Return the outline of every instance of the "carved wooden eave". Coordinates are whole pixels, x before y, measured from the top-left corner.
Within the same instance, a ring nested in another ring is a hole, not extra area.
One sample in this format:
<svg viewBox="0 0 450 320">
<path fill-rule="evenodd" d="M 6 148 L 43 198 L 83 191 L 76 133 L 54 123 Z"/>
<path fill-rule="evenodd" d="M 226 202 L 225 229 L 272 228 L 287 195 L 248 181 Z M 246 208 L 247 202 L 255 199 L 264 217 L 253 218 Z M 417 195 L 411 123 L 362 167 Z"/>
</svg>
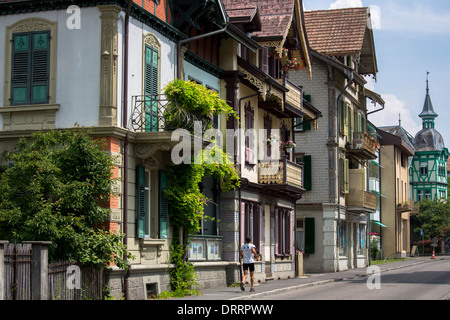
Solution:
<svg viewBox="0 0 450 320">
<path fill-rule="evenodd" d="M 312 78 L 312 66 L 309 51 L 309 46 L 308 41 L 306 35 L 306 31 L 304 26 L 304 22 L 303 11 L 302 5 L 299 0 L 296 0 L 295 3 L 294 11 L 296 15 L 296 19 L 298 32 L 299 34 L 301 47 L 304 54 L 304 64 L 306 71 L 310 78 L 311 80 Z"/>
<path fill-rule="evenodd" d="M 135 157 L 141 160 L 143 165 L 152 169 L 160 169 L 167 165 L 173 164 L 171 160 L 171 151 L 175 145 L 179 144 L 179 141 L 171 141 L 172 133 L 174 132 L 164 131 L 162 132 L 148 132 L 136 133 L 134 151 Z"/>
<path fill-rule="evenodd" d="M 284 48 L 288 37 L 293 37 L 297 36 L 293 30 L 293 28 L 296 28 L 298 35 L 300 45 L 298 48 L 290 49 L 291 58 L 295 58 L 303 61 L 304 69 L 307 73 L 311 80 L 312 78 L 312 69 L 310 56 L 309 51 L 309 46 L 304 25 L 303 12 L 300 4 L 298 0 L 295 2 L 294 11 L 286 25 L 288 26 L 281 37 L 274 38 L 270 39 L 263 39 L 257 40 L 260 45 L 266 47 L 274 47 L 279 53 Z"/>
<path fill-rule="evenodd" d="M 244 80 L 245 80 L 258 91 L 259 95 L 260 101 L 267 102 L 274 102 L 279 104 L 281 110 L 284 111 L 284 95 L 288 90 L 282 85 L 277 82 L 277 81 L 266 74 L 260 69 L 243 60 L 238 57 L 238 70 L 243 76 Z"/>
</svg>

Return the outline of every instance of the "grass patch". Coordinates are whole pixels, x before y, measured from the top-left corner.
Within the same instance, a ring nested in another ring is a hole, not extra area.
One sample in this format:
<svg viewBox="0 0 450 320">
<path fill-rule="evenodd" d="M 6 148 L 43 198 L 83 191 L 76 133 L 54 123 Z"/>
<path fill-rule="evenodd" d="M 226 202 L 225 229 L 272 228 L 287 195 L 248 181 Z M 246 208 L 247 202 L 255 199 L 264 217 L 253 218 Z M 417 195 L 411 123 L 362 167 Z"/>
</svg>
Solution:
<svg viewBox="0 0 450 320">
<path fill-rule="evenodd" d="M 398 258 L 398 259 L 378 260 L 371 260 L 371 265 L 376 265 L 386 263 L 397 262 L 407 260 L 404 258 Z"/>
</svg>

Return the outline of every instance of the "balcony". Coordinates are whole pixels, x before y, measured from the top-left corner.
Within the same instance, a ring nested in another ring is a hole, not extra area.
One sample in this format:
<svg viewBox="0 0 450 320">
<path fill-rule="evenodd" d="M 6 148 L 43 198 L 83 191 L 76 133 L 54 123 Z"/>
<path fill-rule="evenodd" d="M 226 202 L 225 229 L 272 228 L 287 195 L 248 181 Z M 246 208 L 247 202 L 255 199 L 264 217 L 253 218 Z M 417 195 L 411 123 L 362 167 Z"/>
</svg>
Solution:
<svg viewBox="0 0 450 320">
<path fill-rule="evenodd" d="M 288 80 L 283 78 L 277 79 L 274 78 L 264 72 L 259 68 L 239 57 L 238 58 L 238 69 L 244 76 L 244 82 L 245 84 L 255 88 L 260 93 L 259 108 L 260 108 L 275 115 L 280 118 L 291 118 L 300 117 L 303 115 L 302 108 L 302 90 L 297 86 Z"/>
<path fill-rule="evenodd" d="M 376 140 L 366 133 L 360 132 L 353 132 L 353 139 L 347 143 L 346 147 L 347 149 L 347 153 L 351 154 L 355 156 L 364 160 L 370 160 L 378 158 L 375 153 Z"/>
<path fill-rule="evenodd" d="M 346 196 L 346 203 L 347 211 L 357 212 L 362 213 L 366 213 L 375 212 L 376 208 L 376 196 L 374 193 L 366 191 L 365 180 L 365 169 L 349 169 L 349 192 Z"/>
<path fill-rule="evenodd" d="M 166 111 L 168 111 L 173 102 L 176 106 L 176 101 L 166 99 L 164 95 L 159 94 L 155 95 L 140 95 L 132 97 L 132 103 L 133 109 L 131 117 L 131 123 L 132 129 L 136 132 L 153 132 L 172 131 L 178 128 L 185 128 L 193 123 L 194 119 L 187 115 L 183 118 L 177 119 L 178 125 L 175 124 L 175 120 L 170 122 L 166 121 Z"/>
<path fill-rule="evenodd" d="M 263 191 L 268 194 L 279 195 L 283 195 L 290 198 L 300 199 L 305 191 L 303 187 L 303 166 L 289 161 L 285 155 L 282 160 L 260 161 L 258 167 L 258 183 L 263 186 Z"/>
<path fill-rule="evenodd" d="M 131 129 L 135 132 L 135 136 L 134 140 L 136 144 L 135 151 L 135 156 L 145 161 L 148 166 L 153 167 L 161 167 L 171 156 L 163 155 L 169 152 L 177 142 L 171 142 L 172 132 L 176 128 L 173 124 L 168 122 L 166 118 L 166 112 L 169 108 L 171 101 L 167 99 L 162 95 L 139 95 L 132 97 L 132 106 L 133 108 L 131 116 Z M 186 118 L 186 122 L 191 119 Z"/>
</svg>

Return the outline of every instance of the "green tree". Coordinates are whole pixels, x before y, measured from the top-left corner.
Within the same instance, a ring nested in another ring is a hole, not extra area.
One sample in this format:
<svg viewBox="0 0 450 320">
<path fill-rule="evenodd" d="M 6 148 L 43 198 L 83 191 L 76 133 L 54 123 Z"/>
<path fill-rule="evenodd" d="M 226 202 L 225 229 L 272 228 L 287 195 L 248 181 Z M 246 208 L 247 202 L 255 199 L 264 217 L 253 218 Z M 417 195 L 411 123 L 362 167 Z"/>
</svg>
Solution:
<svg viewBox="0 0 450 320">
<path fill-rule="evenodd" d="M 450 203 L 441 199 L 436 199 L 432 200 L 426 199 L 419 202 L 419 213 L 412 218 L 417 226 L 414 231 L 419 232 L 421 228 L 424 233 L 424 239 L 431 239 L 436 236 L 440 236 L 444 231 L 450 227 Z"/>
<path fill-rule="evenodd" d="M 44 240 L 53 242 L 49 248 L 49 257 L 51 261 L 64 260 L 71 260 L 87 264 L 106 264 L 113 262 L 119 267 L 125 267 L 122 254 L 127 253 L 122 241 L 123 235 L 102 228 L 110 213 L 109 209 L 103 208 L 101 204 L 111 196 L 113 159 L 103 151 L 102 140 L 90 138 L 86 129 L 77 128 L 65 131 L 35 132 L 30 139 L 21 138 L 14 150 L 3 154 L 1 162 L 9 165 L 0 174 L 0 239 L 20 242 Z"/>
</svg>

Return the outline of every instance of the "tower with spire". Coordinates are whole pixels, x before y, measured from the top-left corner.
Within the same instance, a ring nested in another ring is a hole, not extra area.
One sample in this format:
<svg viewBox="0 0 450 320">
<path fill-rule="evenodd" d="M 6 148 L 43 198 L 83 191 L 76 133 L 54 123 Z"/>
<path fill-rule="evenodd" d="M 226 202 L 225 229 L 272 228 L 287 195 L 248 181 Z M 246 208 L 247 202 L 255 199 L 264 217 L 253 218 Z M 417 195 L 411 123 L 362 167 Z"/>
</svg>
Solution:
<svg viewBox="0 0 450 320">
<path fill-rule="evenodd" d="M 411 198 L 415 201 L 420 201 L 424 199 L 433 199 L 440 198 L 447 199 L 447 160 L 449 155 L 448 150 L 445 146 L 442 135 L 435 129 L 435 119 L 439 116 L 434 110 L 431 101 L 428 76 L 429 72 L 427 72 L 426 83 L 426 94 L 422 112 L 418 115 L 422 120 L 422 128 L 415 136 L 413 142 L 416 151 L 410 166 L 410 186 Z"/>
</svg>

